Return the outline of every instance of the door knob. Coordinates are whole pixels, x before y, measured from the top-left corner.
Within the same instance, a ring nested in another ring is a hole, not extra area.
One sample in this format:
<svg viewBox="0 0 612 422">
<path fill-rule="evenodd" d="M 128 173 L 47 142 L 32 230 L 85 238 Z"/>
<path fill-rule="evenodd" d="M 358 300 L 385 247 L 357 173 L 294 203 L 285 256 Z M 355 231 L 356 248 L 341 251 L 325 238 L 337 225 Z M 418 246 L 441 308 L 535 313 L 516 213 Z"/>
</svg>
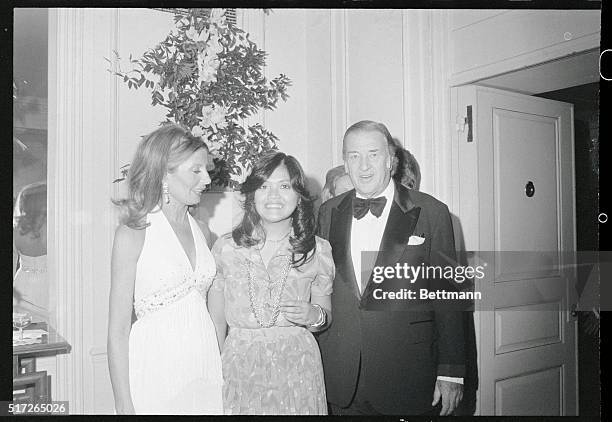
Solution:
<svg viewBox="0 0 612 422">
<path fill-rule="evenodd" d="M 532 181 L 528 181 L 528 182 L 525 186 L 525 193 L 527 197 L 531 197 L 534 195 L 535 191 L 535 187 Z"/>
</svg>

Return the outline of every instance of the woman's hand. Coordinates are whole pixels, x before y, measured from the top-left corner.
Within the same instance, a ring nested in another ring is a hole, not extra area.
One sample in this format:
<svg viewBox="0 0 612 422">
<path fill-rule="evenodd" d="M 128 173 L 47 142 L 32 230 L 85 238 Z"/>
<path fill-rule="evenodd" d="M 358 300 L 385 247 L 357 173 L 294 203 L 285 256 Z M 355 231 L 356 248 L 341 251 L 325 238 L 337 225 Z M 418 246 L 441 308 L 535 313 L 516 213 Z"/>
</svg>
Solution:
<svg viewBox="0 0 612 422">
<path fill-rule="evenodd" d="M 309 302 L 298 300 L 292 301 L 282 301 L 280 309 L 284 316 L 288 321 L 298 325 L 309 326 L 317 322 L 320 316 L 318 309 Z"/>
</svg>

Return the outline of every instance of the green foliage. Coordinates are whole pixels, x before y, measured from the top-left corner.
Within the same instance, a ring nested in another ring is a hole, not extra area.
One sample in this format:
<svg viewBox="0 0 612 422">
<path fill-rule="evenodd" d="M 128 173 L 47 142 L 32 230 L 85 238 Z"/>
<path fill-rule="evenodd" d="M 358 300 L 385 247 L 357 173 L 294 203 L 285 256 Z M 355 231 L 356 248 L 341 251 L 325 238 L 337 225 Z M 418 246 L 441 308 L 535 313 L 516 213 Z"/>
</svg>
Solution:
<svg viewBox="0 0 612 422">
<path fill-rule="evenodd" d="M 244 173 L 261 154 L 277 147 L 277 137 L 258 124 L 248 125 L 246 119 L 264 109 L 271 110 L 276 108 L 279 100 L 286 101 L 288 97 L 287 88 L 292 83 L 283 73 L 269 81 L 264 75 L 265 52 L 259 49 L 243 30 L 226 22 L 223 9 L 187 9 L 186 13 L 176 13 L 174 19 L 176 27 L 164 40 L 138 58 L 129 58 L 132 69 L 125 72 L 120 70 L 113 72 L 131 89 L 145 88 L 151 90 L 151 105 L 166 107 L 166 120 L 179 124 L 197 136 L 201 136 L 212 151 L 215 158 L 215 169 L 210 173 L 215 185 L 236 188 L 245 177 Z M 120 56 L 115 52 L 118 62 Z"/>
</svg>

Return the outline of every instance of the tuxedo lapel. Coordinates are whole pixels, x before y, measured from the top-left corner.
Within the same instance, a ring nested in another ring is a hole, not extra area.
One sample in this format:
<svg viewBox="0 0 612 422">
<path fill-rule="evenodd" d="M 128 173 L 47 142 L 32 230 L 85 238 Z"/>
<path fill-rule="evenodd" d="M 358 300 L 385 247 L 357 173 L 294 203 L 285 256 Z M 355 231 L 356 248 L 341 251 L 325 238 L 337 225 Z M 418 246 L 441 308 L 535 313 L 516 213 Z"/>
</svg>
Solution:
<svg viewBox="0 0 612 422">
<path fill-rule="evenodd" d="M 350 251 L 351 233 L 351 229 L 353 217 L 352 212 L 352 202 L 355 195 L 355 190 L 351 190 L 337 206 L 338 207 L 332 209 L 330 237 L 329 237 L 337 273 L 341 276 L 342 281 L 346 283 L 356 297 L 360 297 L 356 282 L 352 260 Z"/>
<path fill-rule="evenodd" d="M 395 192 L 394 199 L 385 228 L 374 266 L 395 266 L 407 246 L 410 237 L 414 232 L 420 213 L 421 207 L 415 207 L 411 200 L 407 189 L 400 185 L 398 185 Z M 364 290 L 362 297 L 368 297 L 376 285 L 372 281 L 372 274 L 370 273 L 367 284 Z"/>
</svg>

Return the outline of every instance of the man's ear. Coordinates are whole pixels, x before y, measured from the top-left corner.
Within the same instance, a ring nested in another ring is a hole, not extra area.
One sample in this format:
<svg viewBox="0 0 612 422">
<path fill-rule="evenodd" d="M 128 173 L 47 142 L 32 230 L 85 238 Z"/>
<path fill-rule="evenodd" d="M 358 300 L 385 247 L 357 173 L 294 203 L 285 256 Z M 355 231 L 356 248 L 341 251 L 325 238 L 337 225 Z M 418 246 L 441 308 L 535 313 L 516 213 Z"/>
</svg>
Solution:
<svg viewBox="0 0 612 422">
<path fill-rule="evenodd" d="M 394 167 L 396 167 L 397 162 L 397 158 L 394 154 L 393 156 L 389 154 L 387 158 L 388 161 L 387 166 L 390 172 L 393 173 Z"/>
</svg>

